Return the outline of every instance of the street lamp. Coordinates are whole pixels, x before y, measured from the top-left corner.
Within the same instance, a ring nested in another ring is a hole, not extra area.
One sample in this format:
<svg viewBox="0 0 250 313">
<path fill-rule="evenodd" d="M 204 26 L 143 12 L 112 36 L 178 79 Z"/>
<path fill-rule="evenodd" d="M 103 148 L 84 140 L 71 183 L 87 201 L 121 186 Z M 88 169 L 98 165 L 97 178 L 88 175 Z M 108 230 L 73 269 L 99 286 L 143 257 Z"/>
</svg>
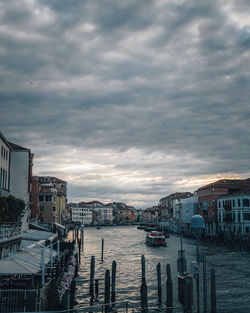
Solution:
<svg viewBox="0 0 250 313">
<path fill-rule="evenodd" d="M 194 215 L 191 220 L 191 229 L 194 230 L 196 237 L 196 260 L 197 262 L 195 267 L 196 267 L 193 272 L 194 272 L 194 277 L 196 280 L 197 301 L 197 313 L 201 312 L 200 311 L 199 294 L 199 264 L 201 260 L 200 258 L 199 247 L 199 238 L 202 230 L 205 229 L 205 224 L 202 216 L 197 214 L 198 215 Z M 206 292 L 204 288 L 204 300 L 205 298 L 205 292 Z M 204 262 L 203 264 L 203 273 L 204 271 Z M 206 280 L 203 280 L 203 285 L 205 281 Z M 205 311 L 206 310 L 204 306 L 204 313 Z"/>
</svg>

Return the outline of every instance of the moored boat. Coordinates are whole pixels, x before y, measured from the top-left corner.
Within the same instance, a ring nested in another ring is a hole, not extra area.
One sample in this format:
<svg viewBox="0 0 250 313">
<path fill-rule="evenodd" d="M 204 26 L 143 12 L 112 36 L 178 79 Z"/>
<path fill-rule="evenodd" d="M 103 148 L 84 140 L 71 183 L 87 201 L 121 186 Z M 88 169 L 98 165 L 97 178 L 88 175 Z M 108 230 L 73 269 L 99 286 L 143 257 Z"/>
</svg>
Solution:
<svg viewBox="0 0 250 313">
<path fill-rule="evenodd" d="M 166 247 L 167 245 L 166 239 L 163 233 L 156 231 L 152 231 L 148 233 L 147 232 L 146 240 L 146 244 L 150 246 L 162 246 Z"/>
</svg>

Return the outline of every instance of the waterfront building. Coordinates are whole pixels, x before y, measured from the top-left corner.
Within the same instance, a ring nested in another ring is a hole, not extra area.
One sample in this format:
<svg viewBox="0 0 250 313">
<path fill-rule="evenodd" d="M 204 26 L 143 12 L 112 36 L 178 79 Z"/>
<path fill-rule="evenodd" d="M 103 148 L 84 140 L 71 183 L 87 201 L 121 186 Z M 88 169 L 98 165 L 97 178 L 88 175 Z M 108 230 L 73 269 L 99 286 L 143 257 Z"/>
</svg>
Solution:
<svg viewBox="0 0 250 313">
<path fill-rule="evenodd" d="M 10 154 L 11 152 L 10 176 L 10 192 L 15 198 L 23 200 L 26 206 L 24 213 L 23 211 L 22 224 L 22 231 L 28 230 L 28 225 L 30 214 L 31 185 L 32 175 L 33 159 L 34 155 L 32 154 L 30 149 L 25 148 L 10 142 L 11 149 Z"/>
<path fill-rule="evenodd" d="M 159 200 L 158 209 L 159 222 L 167 222 L 168 218 L 168 197 L 164 197 Z"/>
<path fill-rule="evenodd" d="M 112 205 L 113 209 L 113 216 L 114 222 L 117 226 L 118 225 L 122 223 L 122 209 L 119 203 L 115 203 L 115 201 Z"/>
<path fill-rule="evenodd" d="M 32 174 L 33 159 L 33 155 L 29 149 L 20 146 L 10 142 L 9 143 L 0 131 L 0 147 L 1 151 L 0 158 L 0 196 L 12 196 L 24 202 L 25 208 L 20 218 L 21 222 L 21 230 L 24 231 L 28 228 L 28 224 L 30 213 L 31 180 Z"/>
<path fill-rule="evenodd" d="M 108 206 L 95 204 L 93 210 L 93 224 L 96 225 L 108 225 L 112 224 L 113 220 L 113 208 L 112 206 Z"/>
<path fill-rule="evenodd" d="M 250 187 L 249 187 L 237 192 L 232 194 L 226 195 L 217 199 L 218 216 L 218 234 L 221 235 L 226 239 L 241 239 L 245 237 L 249 238 L 250 234 Z"/>
<path fill-rule="evenodd" d="M 176 200 L 186 198 L 192 195 L 192 193 L 188 192 L 175 192 L 177 193 L 173 193 L 159 200 L 159 206 L 158 204 L 159 210 L 159 221 L 161 221 L 163 222 L 171 220 L 173 217 L 174 204 L 174 200 Z"/>
<path fill-rule="evenodd" d="M 51 223 L 54 222 L 61 224 L 64 222 L 66 214 L 67 200 L 67 183 L 64 181 L 55 177 L 45 176 L 46 177 L 32 176 L 32 197 L 31 216 L 33 220 L 37 220 L 41 222 Z"/>
<path fill-rule="evenodd" d="M 9 143 L 2 133 L 0 132 L 0 181 L 0 196 L 8 196 L 10 193 L 10 155 L 11 147 Z"/>
<path fill-rule="evenodd" d="M 25 148 L 15 144 L 9 142 L 11 149 L 11 155 L 10 174 L 11 172 L 10 179 L 10 187 L 11 195 L 17 198 L 23 200 L 26 204 L 30 199 L 31 185 L 32 171 L 33 159 L 34 155 L 31 153 L 30 149 Z"/>
<path fill-rule="evenodd" d="M 113 220 L 115 224 L 130 224 L 138 221 L 140 217 L 139 214 L 139 213 L 133 206 L 129 206 L 124 203 L 118 203 L 115 202 L 107 204 L 107 206 L 111 206 L 113 209 Z"/>
<path fill-rule="evenodd" d="M 203 216 L 205 225 L 206 234 L 210 236 L 215 236 L 217 233 L 217 200 L 218 198 L 241 190 L 249 186 L 250 188 L 250 179 L 243 180 L 231 179 L 222 179 L 202 187 L 197 190 L 198 198 L 198 206 L 199 214 Z"/>
<path fill-rule="evenodd" d="M 133 207 L 127 206 L 122 209 L 122 222 L 126 224 L 133 224 L 135 221 L 135 211 L 136 211 Z"/>
<path fill-rule="evenodd" d="M 158 207 L 154 206 L 155 207 L 147 208 L 142 212 L 143 219 L 143 222 L 156 223 L 158 220 Z"/>
<path fill-rule="evenodd" d="M 93 209 L 89 207 L 85 207 L 80 204 L 76 204 L 72 203 L 70 204 L 69 205 L 69 209 L 71 213 L 71 218 L 72 222 L 79 223 L 82 225 L 91 225 L 93 220 Z"/>
<path fill-rule="evenodd" d="M 191 220 L 193 216 L 193 215 L 198 214 L 198 197 L 196 192 L 192 193 L 194 194 L 188 196 L 188 197 L 180 199 L 180 201 L 177 199 L 173 200 L 173 215 L 172 222 L 170 225 L 172 224 L 172 230 L 176 232 L 180 232 L 180 216 L 181 214 L 182 227 L 182 231 L 187 235 L 191 235 L 192 231 L 191 230 Z M 181 206 L 181 211 L 180 209 Z"/>
</svg>

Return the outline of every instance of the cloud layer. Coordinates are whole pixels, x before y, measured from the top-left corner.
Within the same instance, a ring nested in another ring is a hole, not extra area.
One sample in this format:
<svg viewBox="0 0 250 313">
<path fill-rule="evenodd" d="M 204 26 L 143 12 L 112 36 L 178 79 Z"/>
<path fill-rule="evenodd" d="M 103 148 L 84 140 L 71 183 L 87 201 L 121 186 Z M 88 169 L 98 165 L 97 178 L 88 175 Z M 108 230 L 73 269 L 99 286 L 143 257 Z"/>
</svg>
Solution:
<svg viewBox="0 0 250 313">
<path fill-rule="evenodd" d="M 141 207 L 157 204 L 159 199 L 174 191 L 192 191 L 210 180 L 225 176 L 249 178 L 250 134 L 249 128 L 250 106 L 250 24 L 249 19 L 250 5 L 248 0 L 189 1 L 185 0 L 132 1 L 96 0 L 83 1 L 77 0 L 18 0 L 6 1 L 0 0 L 0 94 L 1 130 L 9 140 L 29 148 L 35 153 L 34 172 L 40 175 L 55 175 L 69 182 L 69 197 L 71 201 L 94 199 L 123 201 Z"/>
</svg>

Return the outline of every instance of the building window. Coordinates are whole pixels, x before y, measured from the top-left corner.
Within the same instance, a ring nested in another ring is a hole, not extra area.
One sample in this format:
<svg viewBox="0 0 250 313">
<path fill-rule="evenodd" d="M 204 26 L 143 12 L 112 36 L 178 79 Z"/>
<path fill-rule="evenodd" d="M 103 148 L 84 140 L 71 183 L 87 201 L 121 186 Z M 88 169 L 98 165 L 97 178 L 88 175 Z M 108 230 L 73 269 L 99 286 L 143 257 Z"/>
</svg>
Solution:
<svg viewBox="0 0 250 313">
<path fill-rule="evenodd" d="M 44 201 L 44 196 L 40 195 L 39 197 L 39 201 L 42 202 Z"/>
<path fill-rule="evenodd" d="M 53 206 L 53 212 L 56 212 L 56 206 Z"/>
<path fill-rule="evenodd" d="M 233 201 L 233 207 L 235 207 L 235 200 L 231 200 Z"/>
<path fill-rule="evenodd" d="M 238 221 L 240 221 L 241 220 L 240 216 L 240 212 L 238 212 Z"/>
<path fill-rule="evenodd" d="M 241 202 L 239 198 L 238 200 L 238 207 L 242 206 L 241 205 Z"/>
<path fill-rule="evenodd" d="M 250 213 L 244 213 L 244 220 L 250 220 Z"/>
<path fill-rule="evenodd" d="M 243 206 L 245 207 L 249 207 L 249 199 L 243 199 Z"/>
<path fill-rule="evenodd" d="M 221 202 L 219 200 L 219 208 L 221 208 Z"/>
<path fill-rule="evenodd" d="M 47 202 L 51 202 L 52 198 L 52 196 L 46 195 L 45 198 L 46 203 Z"/>
</svg>

